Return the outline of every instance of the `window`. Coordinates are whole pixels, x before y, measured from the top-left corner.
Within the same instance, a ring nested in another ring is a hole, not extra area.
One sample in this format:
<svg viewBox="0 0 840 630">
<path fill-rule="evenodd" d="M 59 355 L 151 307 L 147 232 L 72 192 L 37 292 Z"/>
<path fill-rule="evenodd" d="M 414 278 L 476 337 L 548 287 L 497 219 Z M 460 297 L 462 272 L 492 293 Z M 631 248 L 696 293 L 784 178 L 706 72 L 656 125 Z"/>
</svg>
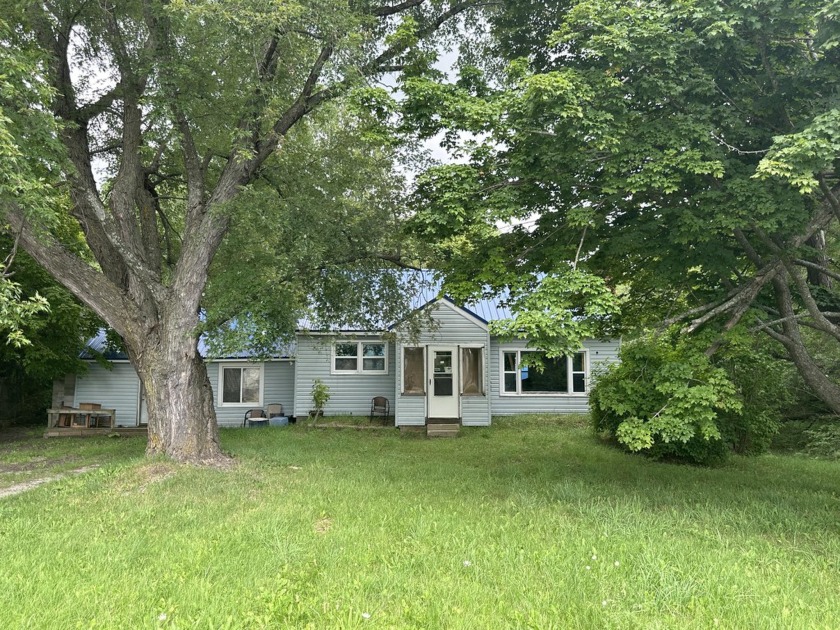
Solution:
<svg viewBox="0 0 840 630">
<path fill-rule="evenodd" d="M 362 371 L 386 372 L 385 353 L 385 343 L 362 343 Z"/>
<path fill-rule="evenodd" d="M 483 395 L 483 373 L 482 348 L 475 348 L 465 347 L 461 349 L 462 353 L 462 366 L 461 370 L 462 382 L 462 393 L 465 395 Z"/>
<path fill-rule="evenodd" d="M 546 358 L 543 353 L 517 350 L 502 351 L 502 394 L 508 395 L 553 394 L 586 393 L 586 353 L 582 351 L 569 356 Z M 541 360 L 543 367 L 523 366 L 523 361 L 536 358 Z"/>
<path fill-rule="evenodd" d="M 333 373 L 387 373 L 387 363 L 386 344 L 382 342 L 337 342 L 333 347 Z"/>
<path fill-rule="evenodd" d="M 262 365 L 229 365 L 220 367 L 221 405 L 261 405 L 262 393 L 262 376 L 263 372 Z"/>
<path fill-rule="evenodd" d="M 349 371 L 356 372 L 358 368 L 358 344 L 354 343 L 337 343 L 335 346 L 335 354 L 334 365 L 335 371 Z"/>
<path fill-rule="evenodd" d="M 424 347 L 405 347 L 403 350 L 403 394 L 425 394 Z"/>
</svg>

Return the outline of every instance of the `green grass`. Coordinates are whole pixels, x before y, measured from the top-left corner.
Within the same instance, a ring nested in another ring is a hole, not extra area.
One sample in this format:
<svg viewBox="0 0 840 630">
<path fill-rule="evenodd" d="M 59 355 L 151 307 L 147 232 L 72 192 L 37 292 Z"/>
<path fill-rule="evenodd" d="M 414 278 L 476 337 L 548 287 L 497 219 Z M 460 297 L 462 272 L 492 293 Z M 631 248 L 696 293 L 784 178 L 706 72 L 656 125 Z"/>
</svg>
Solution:
<svg viewBox="0 0 840 630">
<path fill-rule="evenodd" d="M 593 440 L 583 419 L 520 418 L 496 421 L 490 429 L 465 430 L 458 440 L 434 440 L 384 431 L 290 428 L 222 431 L 223 445 L 242 462 L 233 472 L 189 468 L 143 459 L 143 440 L 54 440 L 47 447 L 64 456 L 100 447 L 101 469 L 67 478 L 0 502 L 0 628 L 148 627 L 221 628 L 836 628 L 840 622 L 840 463 L 796 457 L 735 458 L 722 468 L 706 469 L 657 463 L 624 454 Z"/>
<path fill-rule="evenodd" d="M 113 462 L 130 459 L 136 461 L 137 453 L 137 441 L 132 441 L 113 439 L 85 439 L 77 438 L 57 439 L 43 439 L 44 427 L 19 429 L 6 432 L 7 441 L 0 437 L 0 490 L 31 480 L 65 473 L 69 471 L 104 462 Z"/>
</svg>

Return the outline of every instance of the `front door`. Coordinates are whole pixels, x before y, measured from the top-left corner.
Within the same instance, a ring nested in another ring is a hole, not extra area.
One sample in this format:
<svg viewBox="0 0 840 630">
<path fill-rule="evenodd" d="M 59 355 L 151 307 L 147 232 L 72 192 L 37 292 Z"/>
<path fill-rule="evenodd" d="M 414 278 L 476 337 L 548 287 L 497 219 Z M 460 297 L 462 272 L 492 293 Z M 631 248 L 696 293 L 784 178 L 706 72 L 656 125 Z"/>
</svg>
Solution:
<svg viewBox="0 0 840 630">
<path fill-rule="evenodd" d="M 458 358 L 457 347 L 430 347 L 428 355 L 430 363 L 427 372 L 429 376 L 428 401 L 428 418 L 459 418 L 459 399 Z"/>
</svg>

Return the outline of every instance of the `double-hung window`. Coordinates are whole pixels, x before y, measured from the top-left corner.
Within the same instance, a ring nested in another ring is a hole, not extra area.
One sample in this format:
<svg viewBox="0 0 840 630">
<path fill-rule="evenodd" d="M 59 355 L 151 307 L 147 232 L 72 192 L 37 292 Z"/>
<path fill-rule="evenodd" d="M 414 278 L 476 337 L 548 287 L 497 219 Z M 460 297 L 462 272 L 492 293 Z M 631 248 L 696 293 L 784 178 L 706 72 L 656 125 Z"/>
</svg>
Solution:
<svg viewBox="0 0 840 630">
<path fill-rule="evenodd" d="M 334 344 L 333 349 L 333 373 L 340 374 L 377 373 L 382 374 L 387 373 L 387 345 L 383 342 L 360 341 L 356 342 L 341 341 Z"/>
<path fill-rule="evenodd" d="M 262 365 L 246 364 L 221 365 L 219 374 L 221 397 L 220 405 L 260 405 L 262 398 L 262 384 L 263 370 Z"/>
<path fill-rule="evenodd" d="M 502 350 L 502 395 L 558 394 L 570 394 L 587 393 L 586 351 L 582 351 L 566 356 L 547 358 L 544 353 L 520 350 Z M 535 360 L 542 365 L 522 365 Z"/>
</svg>

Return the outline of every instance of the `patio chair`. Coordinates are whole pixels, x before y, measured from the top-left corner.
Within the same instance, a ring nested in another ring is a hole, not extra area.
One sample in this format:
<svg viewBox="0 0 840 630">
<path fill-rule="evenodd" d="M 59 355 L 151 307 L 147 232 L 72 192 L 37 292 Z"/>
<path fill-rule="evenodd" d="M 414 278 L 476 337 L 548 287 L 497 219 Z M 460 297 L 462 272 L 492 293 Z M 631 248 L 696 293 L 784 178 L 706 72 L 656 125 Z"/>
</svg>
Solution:
<svg viewBox="0 0 840 630">
<path fill-rule="evenodd" d="M 254 408 L 247 410 L 244 417 L 243 426 L 268 426 L 268 418 L 267 418 L 264 410 L 260 408 Z"/>
<path fill-rule="evenodd" d="M 276 403 L 268 404 L 266 410 L 267 412 L 267 416 L 269 420 L 274 417 L 283 417 L 283 408 L 282 404 Z"/>
<path fill-rule="evenodd" d="M 372 399 L 370 413 L 370 420 L 373 420 L 375 415 L 380 415 L 385 418 L 390 417 L 390 404 L 388 398 L 381 396 L 377 396 Z"/>
</svg>

